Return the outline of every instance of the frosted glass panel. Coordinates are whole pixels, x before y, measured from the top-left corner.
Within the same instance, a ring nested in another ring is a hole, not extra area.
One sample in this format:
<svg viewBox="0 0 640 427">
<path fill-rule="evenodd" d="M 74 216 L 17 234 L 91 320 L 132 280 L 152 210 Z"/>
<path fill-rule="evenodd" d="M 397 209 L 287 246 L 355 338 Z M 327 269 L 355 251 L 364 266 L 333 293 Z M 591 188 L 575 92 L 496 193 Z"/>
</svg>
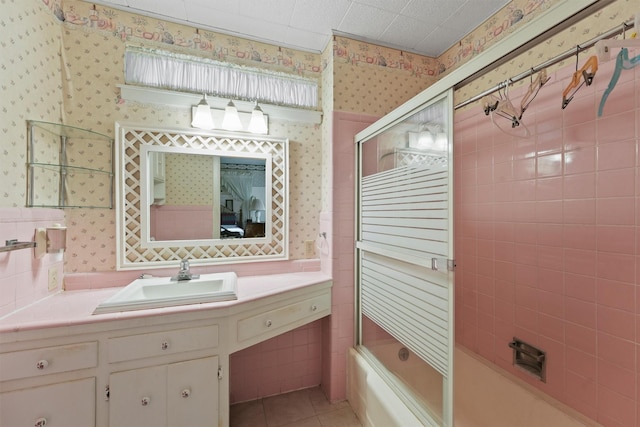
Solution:
<svg viewBox="0 0 640 427">
<path fill-rule="evenodd" d="M 409 405 L 416 405 L 426 424 L 452 426 L 453 370 L 453 271 L 452 222 L 451 117 L 450 94 L 427 104 L 424 108 L 359 144 L 358 215 L 358 289 L 360 313 L 360 344 L 388 370 L 390 376 L 398 379 L 413 396 L 407 399 Z M 397 363 L 398 352 L 411 356 L 413 363 Z M 428 379 L 429 387 L 414 380 L 420 376 Z"/>
</svg>

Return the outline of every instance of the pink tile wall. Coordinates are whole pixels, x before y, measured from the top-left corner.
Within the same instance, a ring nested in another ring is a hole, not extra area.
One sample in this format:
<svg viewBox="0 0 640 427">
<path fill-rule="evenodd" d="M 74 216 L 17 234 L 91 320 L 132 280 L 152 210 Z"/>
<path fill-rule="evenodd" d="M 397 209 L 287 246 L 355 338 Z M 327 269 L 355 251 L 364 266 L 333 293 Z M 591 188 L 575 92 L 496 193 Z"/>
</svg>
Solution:
<svg viewBox="0 0 640 427">
<path fill-rule="evenodd" d="M 59 277 L 58 290 L 61 289 L 63 270 L 62 256 L 58 254 L 46 254 L 41 258 L 35 258 L 33 249 L 24 249 L 0 253 L 0 317 L 30 304 L 47 296 L 51 293 L 48 289 L 48 271 L 52 266 L 57 268 Z M 4 246 L 6 240 L 18 239 L 18 241 L 34 241 L 36 228 L 51 226 L 56 223 L 64 225 L 64 214 L 62 210 L 48 209 L 8 208 L 0 208 L 0 246 Z"/>
<path fill-rule="evenodd" d="M 638 147 L 640 128 L 640 67 L 623 72 L 605 107 L 603 117 L 597 117 L 597 107 L 613 73 L 614 61 L 600 64 L 592 86 L 581 88 L 565 110 L 561 109 L 562 94 L 574 70 L 573 64 L 553 74 L 523 117 L 531 134 L 527 139 L 508 135 L 497 129 L 478 107 L 455 114 L 455 162 L 456 256 L 458 268 L 456 276 L 456 341 L 606 426 L 636 426 L 640 420 L 638 400 L 640 389 L 640 295 L 638 284 L 640 262 L 640 165 Z M 512 355 L 507 343 L 515 336 L 543 348 L 548 354 L 547 383 L 542 383 L 512 367 Z M 519 102 L 522 91 L 512 90 L 509 97 Z"/>
<path fill-rule="evenodd" d="M 354 345 L 354 225 L 355 151 L 354 136 L 378 118 L 351 113 L 333 112 L 333 134 L 332 149 L 333 153 L 332 200 L 332 228 L 328 235 L 328 240 L 331 244 L 331 273 L 333 278 L 332 299 L 332 315 L 324 320 L 322 354 L 323 369 L 322 388 L 331 401 L 346 399 L 346 364 L 347 350 Z"/>
<path fill-rule="evenodd" d="M 230 355 L 230 400 L 232 404 L 319 385 L 322 377 L 321 351 L 322 331 L 322 319 Z"/>
</svg>

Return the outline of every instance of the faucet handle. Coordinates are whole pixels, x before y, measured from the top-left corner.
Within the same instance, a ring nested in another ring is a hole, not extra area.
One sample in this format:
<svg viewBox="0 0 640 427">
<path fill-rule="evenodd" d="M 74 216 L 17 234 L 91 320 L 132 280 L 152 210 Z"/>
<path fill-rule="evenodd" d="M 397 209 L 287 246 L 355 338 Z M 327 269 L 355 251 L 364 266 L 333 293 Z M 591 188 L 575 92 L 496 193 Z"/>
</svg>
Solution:
<svg viewBox="0 0 640 427">
<path fill-rule="evenodd" d="M 180 269 L 183 270 L 188 270 L 189 268 L 189 260 L 187 259 L 182 259 L 180 263 Z"/>
</svg>

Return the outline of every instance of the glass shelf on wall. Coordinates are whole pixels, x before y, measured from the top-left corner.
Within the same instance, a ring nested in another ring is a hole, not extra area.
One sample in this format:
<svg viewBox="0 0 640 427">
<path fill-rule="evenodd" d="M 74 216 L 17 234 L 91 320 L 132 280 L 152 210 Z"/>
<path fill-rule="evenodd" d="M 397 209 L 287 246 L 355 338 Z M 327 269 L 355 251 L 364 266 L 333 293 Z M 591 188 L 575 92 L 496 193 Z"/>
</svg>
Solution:
<svg viewBox="0 0 640 427">
<path fill-rule="evenodd" d="M 76 127 L 61 124 L 37 121 L 28 121 L 28 194 L 27 207 L 88 208 L 113 208 L 113 180 L 114 172 L 113 139 L 105 135 Z"/>
</svg>

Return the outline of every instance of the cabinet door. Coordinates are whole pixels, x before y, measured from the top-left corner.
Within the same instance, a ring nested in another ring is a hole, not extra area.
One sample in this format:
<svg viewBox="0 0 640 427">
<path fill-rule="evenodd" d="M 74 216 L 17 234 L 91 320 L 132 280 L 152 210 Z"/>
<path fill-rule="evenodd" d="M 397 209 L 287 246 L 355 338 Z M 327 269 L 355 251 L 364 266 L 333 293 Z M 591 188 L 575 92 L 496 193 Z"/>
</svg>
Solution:
<svg viewBox="0 0 640 427">
<path fill-rule="evenodd" d="M 167 421 L 169 427 L 193 427 L 218 426 L 218 404 L 219 400 L 218 391 L 218 357 L 210 357 L 206 358 L 171 364 L 168 368 L 168 408 Z"/>
<path fill-rule="evenodd" d="M 167 427 L 166 417 L 167 409 L 167 395 L 166 391 L 167 365 L 144 368 L 110 374 L 109 424 L 112 427 Z"/>
<path fill-rule="evenodd" d="M 17 426 L 75 427 L 95 426 L 95 378 L 89 378 L 81 380 L 68 382 L 10 392 L 0 393 L 0 426 L 12 427 Z"/>
</svg>

